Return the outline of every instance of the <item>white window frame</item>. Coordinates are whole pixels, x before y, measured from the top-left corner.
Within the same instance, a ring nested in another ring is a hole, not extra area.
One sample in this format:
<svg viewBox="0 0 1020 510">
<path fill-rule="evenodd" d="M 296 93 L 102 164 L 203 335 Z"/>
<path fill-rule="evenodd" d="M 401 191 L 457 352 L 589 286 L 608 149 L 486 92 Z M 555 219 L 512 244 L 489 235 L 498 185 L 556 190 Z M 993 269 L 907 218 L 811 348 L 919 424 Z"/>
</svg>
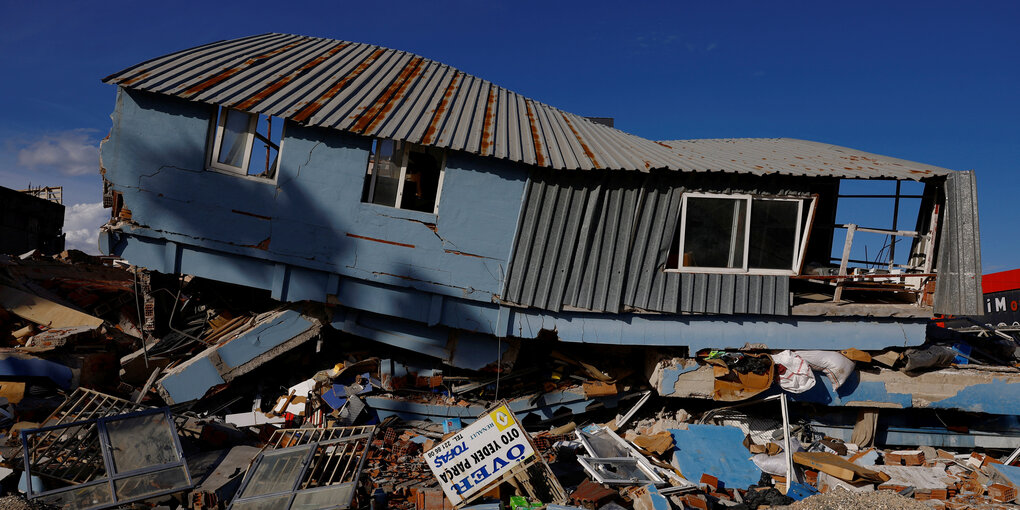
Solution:
<svg viewBox="0 0 1020 510">
<path fill-rule="evenodd" d="M 394 144 L 400 143 L 401 147 L 401 162 L 396 195 L 394 205 L 374 203 L 375 186 L 378 173 L 374 171 L 378 164 L 379 153 L 378 144 L 386 139 L 374 138 L 371 143 L 375 146 L 374 152 L 370 149 L 366 165 L 366 171 L 369 171 L 367 166 L 371 164 L 371 178 L 366 203 L 379 206 L 390 207 L 403 210 L 412 210 L 400 208 L 402 200 L 410 152 L 416 147 L 425 147 L 398 140 L 392 140 Z M 443 149 L 440 164 L 440 172 L 438 180 L 435 201 L 432 214 L 437 214 L 445 175 L 447 152 Z"/>
<path fill-rule="evenodd" d="M 212 147 L 207 157 L 208 169 L 262 182 L 276 182 L 280 169 L 281 158 L 286 134 L 287 122 L 283 118 L 275 117 L 283 122 L 280 132 L 280 139 L 277 145 L 277 152 L 275 165 L 271 177 L 266 177 L 248 174 L 248 169 L 250 165 L 259 118 L 259 114 L 247 112 L 218 105 L 216 111 L 216 125 L 210 134 L 211 138 L 207 146 Z M 228 110 L 239 112 L 249 116 L 249 120 L 246 135 L 244 155 L 241 168 L 218 162 L 218 155 L 222 146 L 222 138 Z"/>
<path fill-rule="evenodd" d="M 213 141 L 211 154 L 209 156 L 209 164 L 210 168 L 236 174 L 247 176 L 247 169 L 249 165 L 254 138 L 254 133 L 257 122 L 257 115 L 239 110 L 235 110 L 222 106 L 218 106 L 216 111 L 217 119 L 217 124 L 213 134 Z M 222 144 L 222 138 L 228 111 L 235 111 L 249 116 L 248 129 L 247 127 L 244 155 L 241 168 L 219 162 L 218 157 Z"/>
<path fill-rule="evenodd" d="M 806 249 L 817 203 L 817 196 L 788 196 L 686 192 L 682 195 L 680 207 L 680 221 L 678 226 L 680 233 L 677 249 L 678 259 L 676 268 L 666 268 L 667 272 L 723 274 L 788 275 L 798 275 L 803 267 Z M 742 267 L 736 268 L 725 268 L 690 266 L 683 266 L 684 249 L 686 238 L 687 212 L 687 203 L 689 198 L 739 199 L 746 200 Z M 752 212 L 755 200 L 798 202 L 798 211 L 795 235 L 797 242 L 793 259 L 793 264 L 790 269 L 773 269 L 749 267 L 749 256 Z M 805 212 L 805 202 L 809 203 L 806 222 L 803 221 Z"/>
</svg>

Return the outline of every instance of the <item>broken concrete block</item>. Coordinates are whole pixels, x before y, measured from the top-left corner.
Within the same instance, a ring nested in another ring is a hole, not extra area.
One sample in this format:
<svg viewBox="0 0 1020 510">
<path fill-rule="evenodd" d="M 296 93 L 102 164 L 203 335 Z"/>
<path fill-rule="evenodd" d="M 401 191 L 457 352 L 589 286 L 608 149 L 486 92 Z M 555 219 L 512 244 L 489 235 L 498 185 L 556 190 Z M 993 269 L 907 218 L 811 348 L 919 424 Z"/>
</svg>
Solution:
<svg viewBox="0 0 1020 510">
<path fill-rule="evenodd" d="M 1017 496 L 1017 488 L 1002 484 L 993 484 L 988 486 L 987 490 L 989 497 L 996 501 L 1005 503 L 1014 501 Z"/>
<path fill-rule="evenodd" d="M 167 403 L 176 404 L 201 398 L 211 388 L 249 372 L 289 350 L 317 336 L 322 326 L 317 319 L 305 316 L 295 310 L 288 309 L 269 312 L 258 317 L 252 325 L 218 344 L 209 348 L 185 362 L 166 371 L 165 375 L 154 386 Z"/>
<path fill-rule="evenodd" d="M 633 503 L 634 510 L 670 510 L 670 504 L 666 497 L 659 493 L 658 489 L 653 485 L 645 485 L 634 489 L 630 493 Z"/>
<path fill-rule="evenodd" d="M 919 466 L 924 466 L 926 458 L 924 452 L 920 450 L 897 450 L 895 451 L 886 452 L 884 456 L 885 464 L 890 465 Z"/>
</svg>

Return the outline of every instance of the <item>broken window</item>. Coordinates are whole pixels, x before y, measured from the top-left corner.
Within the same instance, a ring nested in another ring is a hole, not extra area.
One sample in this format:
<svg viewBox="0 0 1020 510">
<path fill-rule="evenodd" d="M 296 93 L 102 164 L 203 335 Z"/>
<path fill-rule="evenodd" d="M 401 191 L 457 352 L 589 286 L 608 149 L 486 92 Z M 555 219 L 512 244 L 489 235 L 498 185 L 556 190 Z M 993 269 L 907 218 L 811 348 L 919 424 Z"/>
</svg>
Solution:
<svg viewBox="0 0 1020 510">
<path fill-rule="evenodd" d="M 438 197 L 445 165 L 445 153 L 441 148 L 426 147 L 389 139 L 374 139 L 372 145 L 367 164 L 366 180 L 363 195 L 363 202 L 431 213 L 437 213 Z"/>
<path fill-rule="evenodd" d="M 51 450 L 55 450 L 72 445 L 81 453 L 87 446 L 94 449 L 95 455 L 81 455 L 80 460 L 93 459 L 93 465 L 87 466 L 80 463 L 70 466 L 63 465 L 54 459 L 39 463 L 33 467 L 35 474 L 68 483 L 81 483 L 89 481 L 103 469 L 98 443 L 91 444 L 84 439 L 97 437 L 98 419 L 148 409 L 149 407 L 88 389 L 78 387 L 45 421 L 48 432 L 34 436 L 33 440 L 45 445 Z M 70 435 L 66 429 L 58 426 L 71 423 L 79 423 Z M 20 458 L 13 458 L 9 461 L 15 466 L 20 468 Z"/>
<path fill-rule="evenodd" d="M 162 408 L 23 431 L 22 436 L 29 498 L 61 508 L 90 509 L 106 508 L 183 491 L 191 488 L 193 484 L 184 460 L 182 448 L 169 409 Z M 31 483 L 31 475 L 74 483 L 70 486 L 43 491 Z"/>
<path fill-rule="evenodd" d="M 632 458 L 595 458 L 579 455 L 578 460 L 589 474 L 598 482 L 608 484 L 624 484 L 628 485 L 639 484 L 649 484 L 662 483 L 660 479 L 637 460 Z"/>
<path fill-rule="evenodd" d="M 365 459 L 368 445 L 374 432 L 374 426 L 315 428 L 278 430 L 270 439 L 266 448 L 255 460 L 242 481 L 237 495 L 230 506 L 230 510 L 263 510 L 290 509 L 295 510 L 342 509 L 350 506 Z"/>
<path fill-rule="evenodd" d="M 745 195 L 726 195 L 695 193 L 685 193 L 682 200 L 678 236 L 676 263 L 670 268 L 688 271 L 771 274 L 797 274 L 802 263 L 804 247 L 815 202 L 813 198 L 800 198 Z"/>
<path fill-rule="evenodd" d="M 606 427 L 592 425 L 576 431 L 577 436 L 590 456 L 577 456 L 582 466 L 597 482 L 609 484 L 633 484 L 637 483 L 661 485 L 667 483 L 656 472 L 655 467 L 643 456 L 618 435 Z"/>
<path fill-rule="evenodd" d="M 283 134 L 283 119 L 264 115 L 254 114 L 218 106 L 215 122 L 215 129 L 212 136 L 212 146 L 209 164 L 211 168 L 236 174 L 273 179 L 277 172 L 281 142 Z"/>
</svg>

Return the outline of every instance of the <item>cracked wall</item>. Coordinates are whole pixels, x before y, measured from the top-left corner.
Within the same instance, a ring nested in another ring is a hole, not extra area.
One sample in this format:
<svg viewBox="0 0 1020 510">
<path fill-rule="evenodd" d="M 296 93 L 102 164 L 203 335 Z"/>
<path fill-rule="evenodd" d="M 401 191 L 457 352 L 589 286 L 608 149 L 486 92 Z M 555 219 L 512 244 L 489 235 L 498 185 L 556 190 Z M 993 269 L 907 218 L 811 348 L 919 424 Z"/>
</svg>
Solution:
<svg viewBox="0 0 1020 510">
<path fill-rule="evenodd" d="M 132 213 L 132 221 L 111 230 L 108 249 L 152 270 L 179 273 L 186 265 L 192 274 L 273 290 L 283 298 L 327 301 L 327 295 L 339 295 L 345 278 L 489 303 L 500 293 L 528 171 L 525 166 L 453 152 L 449 154 L 437 215 L 360 202 L 370 138 L 329 130 L 288 124 L 276 181 L 243 177 L 205 169 L 207 139 L 214 106 L 146 93 L 120 89 L 110 139 L 102 148 L 106 176 Z"/>
</svg>

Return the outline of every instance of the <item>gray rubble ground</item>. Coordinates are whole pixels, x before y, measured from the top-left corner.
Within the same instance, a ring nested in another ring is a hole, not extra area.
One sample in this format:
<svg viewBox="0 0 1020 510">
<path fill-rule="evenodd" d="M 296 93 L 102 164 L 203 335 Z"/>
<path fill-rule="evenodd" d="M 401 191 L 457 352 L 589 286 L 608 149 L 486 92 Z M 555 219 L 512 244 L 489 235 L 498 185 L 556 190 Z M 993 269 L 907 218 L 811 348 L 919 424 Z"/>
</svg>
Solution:
<svg viewBox="0 0 1020 510">
<path fill-rule="evenodd" d="M 918 500 L 904 496 L 891 491 L 876 491 L 860 493 L 851 493 L 842 489 L 836 489 L 825 493 L 812 496 L 782 508 L 790 510 L 931 510 L 930 506 Z"/>
</svg>

